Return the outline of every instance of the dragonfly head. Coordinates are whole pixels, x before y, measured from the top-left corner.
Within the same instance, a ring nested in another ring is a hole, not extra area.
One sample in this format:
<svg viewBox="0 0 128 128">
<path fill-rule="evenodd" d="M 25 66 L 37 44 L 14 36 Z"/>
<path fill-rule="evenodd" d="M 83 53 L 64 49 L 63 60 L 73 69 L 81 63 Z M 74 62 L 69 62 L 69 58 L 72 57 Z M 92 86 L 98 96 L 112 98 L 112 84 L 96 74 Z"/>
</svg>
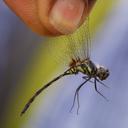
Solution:
<svg viewBox="0 0 128 128">
<path fill-rule="evenodd" d="M 101 80 L 105 80 L 109 75 L 109 70 L 106 68 L 102 66 L 99 66 L 98 64 L 97 69 L 97 77 Z"/>
</svg>

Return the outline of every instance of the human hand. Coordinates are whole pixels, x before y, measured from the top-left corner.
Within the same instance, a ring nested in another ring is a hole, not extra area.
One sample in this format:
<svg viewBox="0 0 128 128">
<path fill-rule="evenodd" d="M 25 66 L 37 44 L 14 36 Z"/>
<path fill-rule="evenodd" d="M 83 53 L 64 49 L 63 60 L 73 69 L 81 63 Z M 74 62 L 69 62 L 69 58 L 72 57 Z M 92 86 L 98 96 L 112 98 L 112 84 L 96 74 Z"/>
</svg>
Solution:
<svg viewBox="0 0 128 128">
<path fill-rule="evenodd" d="M 55 36 L 67 34 L 74 32 L 79 26 L 83 23 L 91 9 L 96 1 L 97 0 L 4 0 L 7 5 L 26 23 L 33 31 L 38 33 L 39 34 L 44 35 Z M 88 12 L 87 10 L 88 8 Z"/>
</svg>

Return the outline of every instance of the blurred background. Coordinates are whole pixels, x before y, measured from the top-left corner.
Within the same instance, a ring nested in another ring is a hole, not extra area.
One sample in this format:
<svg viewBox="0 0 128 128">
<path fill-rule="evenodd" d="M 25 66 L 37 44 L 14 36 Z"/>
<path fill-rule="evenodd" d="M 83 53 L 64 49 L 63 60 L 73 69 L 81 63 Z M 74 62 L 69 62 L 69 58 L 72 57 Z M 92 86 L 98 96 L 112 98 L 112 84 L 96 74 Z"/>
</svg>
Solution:
<svg viewBox="0 0 128 128">
<path fill-rule="evenodd" d="M 88 84 L 81 89 L 80 94 L 80 106 L 79 115 L 76 115 L 77 103 L 71 113 L 69 111 L 71 107 L 75 91 L 75 89 L 83 82 L 81 75 L 65 77 L 55 83 L 41 94 L 35 101 L 27 112 L 20 118 L 20 113 L 25 104 L 35 91 L 61 73 L 67 68 L 63 66 L 67 61 L 66 59 L 67 53 L 61 51 L 66 49 L 64 37 L 52 38 L 45 38 L 35 34 L 26 26 L 23 23 L 4 3 L 3 1 L 0 1 L 0 127 L 3 128 L 51 128 L 55 127 L 56 128 L 104 128 L 127 128 L 128 126 L 128 71 L 128 25 L 128 0 L 98 0 L 90 16 L 90 27 L 92 44 L 91 57 L 94 62 L 101 64 L 109 68 L 110 72 L 110 77 L 105 82 L 110 88 L 108 89 L 100 85 L 98 87 L 101 92 L 110 100 L 107 102 L 95 92 L 94 87 Z"/>
</svg>

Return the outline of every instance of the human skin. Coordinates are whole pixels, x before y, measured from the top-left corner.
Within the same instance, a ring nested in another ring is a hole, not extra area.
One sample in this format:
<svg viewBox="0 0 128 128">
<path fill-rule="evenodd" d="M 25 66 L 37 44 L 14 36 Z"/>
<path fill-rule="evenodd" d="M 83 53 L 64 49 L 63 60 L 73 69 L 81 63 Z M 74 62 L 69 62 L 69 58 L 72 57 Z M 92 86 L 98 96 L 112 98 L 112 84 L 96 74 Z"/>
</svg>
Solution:
<svg viewBox="0 0 128 128">
<path fill-rule="evenodd" d="M 94 5 L 96 1 L 97 0 L 4 0 L 7 5 L 16 13 L 16 15 L 20 17 L 24 23 L 32 29 L 32 31 L 33 31 L 41 35 L 52 36 L 56 36 L 63 35 L 67 34 L 72 33 L 83 23 Z"/>
</svg>

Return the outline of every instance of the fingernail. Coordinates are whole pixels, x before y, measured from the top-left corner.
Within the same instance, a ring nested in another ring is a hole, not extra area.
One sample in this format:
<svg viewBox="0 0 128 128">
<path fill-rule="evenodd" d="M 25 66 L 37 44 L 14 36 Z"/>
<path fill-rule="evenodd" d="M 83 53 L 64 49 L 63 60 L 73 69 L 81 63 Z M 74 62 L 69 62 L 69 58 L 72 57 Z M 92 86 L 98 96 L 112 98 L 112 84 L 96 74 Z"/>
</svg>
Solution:
<svg viewBox="0 0 128 128">
<path fill-rule="evenodd" d="M 64 34 L 68 34 L 71 33 L 76 30 L 79 26 L 81 19 L 81 18 L 83 14 L 84 8 L 85 4 L 84 6 L 84 1 L 82 0 L 57 0 L 54 5 L 52 9 L 51 8 L 50 16 L 49 20 L 53 27 L 60 32 Z"/>
</svg>

